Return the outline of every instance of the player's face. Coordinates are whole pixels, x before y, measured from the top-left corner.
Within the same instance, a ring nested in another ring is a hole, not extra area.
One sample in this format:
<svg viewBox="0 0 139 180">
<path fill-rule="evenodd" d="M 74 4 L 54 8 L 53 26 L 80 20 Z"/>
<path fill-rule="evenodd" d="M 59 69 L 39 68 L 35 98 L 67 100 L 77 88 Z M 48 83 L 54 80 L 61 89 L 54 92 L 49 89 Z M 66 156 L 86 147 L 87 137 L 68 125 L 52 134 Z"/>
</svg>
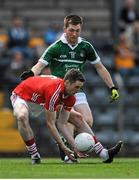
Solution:
<svg viewBox="0 0 139 180">
<path fill-rule="evenodd" d="M 67 80 L 65 83 L 65 94 L 68 95 L 73 95 L 78 92 L 79 92 L 79 91 L 83 86 L 83 82 L 79 81 L 77 81 L 73 83 L 71 83 Z"/>
<path fill-rule="evenodd" d="M 80 24 L 76 25 L 69 24 L 69 26 L 68 27 L 64 29 L 64 33 L 66 33 L 66 37 L 69 44 L 74 45 L 77 43 L 77 40 L 80 34 L 81 30 L 81 25 Z"/>
</svg>

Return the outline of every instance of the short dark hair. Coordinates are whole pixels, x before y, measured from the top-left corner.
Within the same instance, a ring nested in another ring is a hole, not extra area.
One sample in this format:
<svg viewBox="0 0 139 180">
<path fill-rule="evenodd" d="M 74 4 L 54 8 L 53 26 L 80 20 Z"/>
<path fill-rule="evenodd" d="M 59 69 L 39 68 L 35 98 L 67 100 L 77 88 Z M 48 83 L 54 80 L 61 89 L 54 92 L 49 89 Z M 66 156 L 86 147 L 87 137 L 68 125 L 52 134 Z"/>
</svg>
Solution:
<svg viewBox="0 0 139 180">
<path fill-rule="evenodd" d="M 73 83 L 77 81 L 80 81 L 84 83 L 85 82 L 85 78 L 82 72 L 77 69 L 71 68 L 73 69 L 71 69 L 65 74 L 64 79 L 65 80 L 69 80 L 70 83 Z"/>
<path fill-rule="evenodd" d="M 81 24 L 82 26 L 83 22 L 83 18 L 82 17 L 77 15 L 71 14 L 72 15 L 67 15 L 64 19 L 64 28 L 67 28 L 69 25 L 70 24 L 74 25 Z"/>
</svg>

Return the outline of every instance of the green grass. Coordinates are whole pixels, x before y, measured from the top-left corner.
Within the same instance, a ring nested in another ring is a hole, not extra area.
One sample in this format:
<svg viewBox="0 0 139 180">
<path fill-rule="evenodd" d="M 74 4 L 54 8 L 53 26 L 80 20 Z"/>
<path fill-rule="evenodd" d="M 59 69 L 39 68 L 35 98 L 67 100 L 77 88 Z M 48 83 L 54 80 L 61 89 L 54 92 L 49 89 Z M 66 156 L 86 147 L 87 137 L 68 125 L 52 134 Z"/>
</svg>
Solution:
<svg viewBox="0 0 139 180">
<path fill-rule="evenodd" d="M 139 178 L 139 158 L 116 158 L 112 164 L 105 164 L 100 161 L 100 159 L 95 158 L 85 159 L 81 159 L 79 164 L 65 164 L 60 161 L 60 159 L 50 158 L 43 158 L 42 160 L 42 164 L 38 165 L 32 165 L 30 159 L 12 158 L 1 158 L 0 161 L 0 178 L 53 178 L 84 178 L 82 179 L 91 178 Z"/>
</svg>

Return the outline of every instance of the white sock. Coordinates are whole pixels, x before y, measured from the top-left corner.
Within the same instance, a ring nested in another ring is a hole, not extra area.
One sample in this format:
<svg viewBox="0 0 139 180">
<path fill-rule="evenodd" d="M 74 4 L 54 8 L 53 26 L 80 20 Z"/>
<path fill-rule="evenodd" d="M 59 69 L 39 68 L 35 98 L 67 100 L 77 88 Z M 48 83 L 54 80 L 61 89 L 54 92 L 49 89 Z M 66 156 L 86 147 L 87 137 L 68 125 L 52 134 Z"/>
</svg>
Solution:
<svg viewBox="0 0 139 180">
<path fill-rule="evenodd" d="M 100 158 L 104 161 L 108 159 L 109 158 L 108 151 L 109 150 L 105 149 L 104 148 L 100 142 L 97 142 L 94 147 L 94 149 L 96 153 L 97 154 L 98 154 Z"/>
<path fill-rule="evenodd" d="M 100 152 L 104 149 L 101 143 L 99 142 L 97 142 L 94 147 L 94 149 L 96 153 L 96 154 L 100 154 Z"/>
<path fill-rule="evenodd" d="M 107 149 L 104 149 L 100 152 L 99 157 L 104 161 L 105 161 L 109 158 L 108 151 Z"/>
<path fill-rule="evenodd" d="M 28 151 L 29 151 L 29 153 L 31 156 L 38 153 L 36 143 L 34 143 L 34 144 L 30 146 L 26 146 Z"/>
</svg>

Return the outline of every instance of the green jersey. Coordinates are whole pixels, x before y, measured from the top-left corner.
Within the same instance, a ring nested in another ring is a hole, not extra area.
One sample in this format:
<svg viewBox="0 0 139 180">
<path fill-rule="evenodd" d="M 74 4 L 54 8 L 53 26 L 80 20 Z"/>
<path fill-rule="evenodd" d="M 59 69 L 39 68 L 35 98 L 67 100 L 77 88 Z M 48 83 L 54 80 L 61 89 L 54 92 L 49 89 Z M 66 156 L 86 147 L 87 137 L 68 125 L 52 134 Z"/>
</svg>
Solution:
<svg viewBox="0 0 139 180">
<path fill-rule="evenodd" d="M 93 46 L 87 41 L 86 41 L 79 37 L 78 39 L 78 43 L 74 46 L 73 47 L 69 44 L 68 43 L 65 37 L 65 34 L 63 34 L 60 39 L 48 47 L 39 60 L 47 65 L 49 64 L 49 66 L 51 70 L 52 75 L 54 75 L 58 77 L 63 78 L 65 74 L 69 69 L 73 68 L 78 69 L 82 72 L 84 71 L 84 65 L 87 60 L 91 62 L 93 64 L 97 63 L 101 60 L 100 59 Z"/>
</svg>

